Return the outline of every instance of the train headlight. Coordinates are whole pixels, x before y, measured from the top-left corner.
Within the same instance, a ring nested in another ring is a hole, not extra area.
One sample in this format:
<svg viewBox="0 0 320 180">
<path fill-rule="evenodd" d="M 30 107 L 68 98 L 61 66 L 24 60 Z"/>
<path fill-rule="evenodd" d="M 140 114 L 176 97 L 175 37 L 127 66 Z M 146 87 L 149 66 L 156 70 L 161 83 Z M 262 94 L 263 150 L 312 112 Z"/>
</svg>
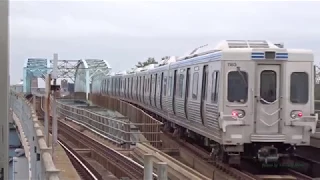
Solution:
<svg viewBox="0 0 320 180">
<path fill-rule="evenodd" d="M 293 110 L 295 111 L 291 111 L 290 115 L 292 119 L 300 118 L 304 115 L 303 114 L 301 111 Z"/>
<path fill-rule="evenodd" d="M 242 110 L 233 110 L 232 113 L 231 113 L 234 118 L 244 118 L 245 114 L 246 113 Z"/>
</svg>

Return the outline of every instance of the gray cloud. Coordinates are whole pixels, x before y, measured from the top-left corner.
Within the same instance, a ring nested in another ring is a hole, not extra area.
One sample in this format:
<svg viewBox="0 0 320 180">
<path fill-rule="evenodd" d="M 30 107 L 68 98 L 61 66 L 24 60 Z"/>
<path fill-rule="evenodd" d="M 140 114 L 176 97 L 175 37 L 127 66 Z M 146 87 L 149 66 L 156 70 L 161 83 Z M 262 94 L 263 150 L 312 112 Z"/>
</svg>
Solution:
<svg viewBox="0 0 320 180">
<path fill-rule="evenodd" d="M 61 58 L 68 59 L 93 58 L 105 58 L 111 65 L 117 71 L 131 68 L 137 62 L 151 56 L 158 58 L 167 55 L 181 55 L 199 45 L 210 43 L 216 43 L 224 39 L 266 39 L 276 42 L 284 42 L 287 47 L 313 49 L 317 58 L 320 53 L 319 43 L 320 37 L 320 27 L 317 23 L 320 19 L 320 13 L 317 8 L 320 4 L 319 2 L 200 2 L 90 2 L 41 1 L 20 1 L 10 3 L 11 63 L 10 69 L 12 83 L 17 82 L 22 76 L 22 68 L 24 60 L 29 57 L 41 57 L 50 58 L 55 51 Z"/>
</svg>

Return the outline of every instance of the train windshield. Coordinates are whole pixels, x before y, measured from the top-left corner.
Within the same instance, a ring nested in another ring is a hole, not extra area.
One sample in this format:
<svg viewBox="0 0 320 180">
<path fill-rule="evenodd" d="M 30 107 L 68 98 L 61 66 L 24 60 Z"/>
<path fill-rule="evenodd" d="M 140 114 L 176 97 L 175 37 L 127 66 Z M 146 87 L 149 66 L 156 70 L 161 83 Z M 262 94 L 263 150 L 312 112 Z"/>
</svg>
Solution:
<svg viewBox="0 0 320 180">
<path fill-rule="evenodd" d="M 228 73 L 228 88 L 227 97 L 229 102 L 246 103 L 248 96 L 248 84 L 247 86 L 248 78 L 248 74 L 244 71 L 240 71 L 232 71 Z"/>
<path fill-rule="evenodd" d="M 308 74 L 304 72 L 294 72 L 291 74 L 290 93 L 290 100 L 292 103 L 296 103 L 303 104 L 307 103 L 309 98 L 309 91 L 308 78 Z"/>
</svg>

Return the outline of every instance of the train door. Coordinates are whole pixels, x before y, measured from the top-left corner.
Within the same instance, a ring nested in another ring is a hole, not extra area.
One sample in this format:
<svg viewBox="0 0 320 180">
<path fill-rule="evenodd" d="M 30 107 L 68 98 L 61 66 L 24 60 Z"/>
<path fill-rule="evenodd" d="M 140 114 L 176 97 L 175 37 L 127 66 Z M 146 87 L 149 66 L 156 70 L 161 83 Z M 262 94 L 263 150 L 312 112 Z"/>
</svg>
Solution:
<svg viewBox="0 0 320 180">
<path fill-rule="evenodd" d="M 201 102 L 200 109 L 202 124 L 204 124 L 205 116 L 205 106 L 207 99 L 206 101 L 207 94 L 208 78 L 208 65 L 204 65 L 203 67 L 202 76 L 201 93 Z"/>
<path fill-rule="evenodd" d="M 186 74 L 186 78 L 185 91 L 185 104 L 184 108 L 186 119 L 188 119 L 188 109 L 187 111 L 189 97 L 189 93 L 190 89 L 189 91 L 190 85 L 190 74 L 191 76 L 190 68 L 187 68 Z"/>
<path fill-rule="evenodd" d="M 279 133 L 280 127 L 279 128 L 280 115 L 280 111 L 281 111 L 279 99 L 280 95 L 280 65 L 257 65 L 256 86 L 256 106 L 255 112 L 256 110 L 256 125 L 255 129 L 257 134 L 272 134 Z"/>
</svg>

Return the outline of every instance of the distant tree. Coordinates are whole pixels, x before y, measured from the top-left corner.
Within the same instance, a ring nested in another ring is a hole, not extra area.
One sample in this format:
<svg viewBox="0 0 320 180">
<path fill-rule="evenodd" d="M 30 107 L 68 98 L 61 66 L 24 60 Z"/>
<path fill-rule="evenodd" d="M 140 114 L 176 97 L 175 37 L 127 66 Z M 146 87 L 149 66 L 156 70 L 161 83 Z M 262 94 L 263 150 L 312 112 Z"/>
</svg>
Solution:
<svg viewBox="0 0 320 180">
<path fill-rule="evenodd" d="M 165 56 L 160 59 L 162 60 L 169 59 L 171 57 L 169 56 Z"/>
<path fill-rule="evenodd" d="M 144 66 L 142 62 L 139 61 L 137 65 L 135 66 L 138 68 L 139 68 Z"/>
<path fill-rule="evenodd" d="M 150 64 L 158 64 L 158 62 L 154 60 L 156 59 L 152 57 L 150 57 L 144 62 L 137 62 L 139 63 L 135 66 L 138 68 L 144 67 Z"/>
<path fill-rule="evenodd" d="M 136 68 L 131 68 L 131 69 L 126 71 L 127 74 L 131 74 Z"/>
</svg>

